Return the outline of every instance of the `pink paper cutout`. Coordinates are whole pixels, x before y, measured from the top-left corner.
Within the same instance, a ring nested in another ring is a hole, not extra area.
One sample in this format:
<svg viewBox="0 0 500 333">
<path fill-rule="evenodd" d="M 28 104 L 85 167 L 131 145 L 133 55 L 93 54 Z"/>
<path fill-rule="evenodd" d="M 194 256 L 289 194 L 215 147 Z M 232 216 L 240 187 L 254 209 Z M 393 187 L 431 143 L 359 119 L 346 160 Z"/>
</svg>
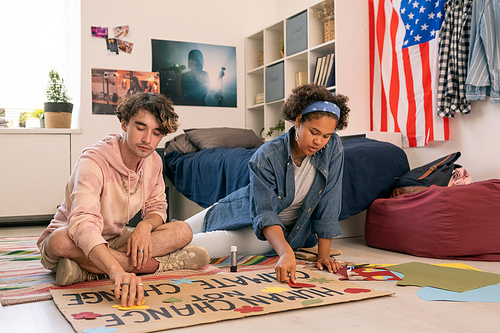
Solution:
<svg viewBox="0 0 500 333">
<path fill-rule="evenodd" d="M 100 314 L 91 312 L 79 312 L 81 313 L 72 314 L 72 315 L 74 318 L 75 319 L 94 319 L 103 315 Z"/>
<path fill-rule="evenodd" d="M 348 268 L 347 264 L 341 267 L 341 268 L 337 270 L 336 274 L 339 274 L 345 277 L 346 278 L 348 278 L 348 274 L 347 269 Z"/>
<path fill-rule="evenodd" d="M 348 288 L 343 291 L 346 293 L 356 294 L 359 293 L 364 293 L 371 292 L 371 290 L 370 289 L 356 288 Z"/>
<path fill-rule="evenodd" d="M 259 312 L 263 311 L 264 308 L 259 306 L 253 306 L 255 307 L 245 305 L 240 308 L 235 309 L 234 311 L 239 311 L 237 312 L 244 313 Z"/>
<path fill-rule="evenodd" d="M 315 287 L 317 286 L 313 284 L 301 283 L 293 283 L 290 279 L 288 283 L 291 288 L 304 288 L 311 287 Z"/>
<path fill-rule="evenodd" d="M 390 271 L 385 268 L 381 267 L 377 267 L 369 268 L 364 267 L 362 268 L 357 268 L 350 271 L 350 276 L 341 278 L 338 280 L 347 280 L 350 278 L 358 280 L 371 281 L 398 281 L 402 279 L 400 278 Z"/>
</svg>

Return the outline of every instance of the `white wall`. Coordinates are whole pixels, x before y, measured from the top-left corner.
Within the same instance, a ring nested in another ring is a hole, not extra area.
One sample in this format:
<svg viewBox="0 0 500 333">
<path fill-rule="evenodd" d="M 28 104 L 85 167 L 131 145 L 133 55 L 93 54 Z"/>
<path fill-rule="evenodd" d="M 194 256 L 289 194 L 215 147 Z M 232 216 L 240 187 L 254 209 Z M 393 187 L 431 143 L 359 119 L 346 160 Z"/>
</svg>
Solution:
<svg viewBox="0 0 500 333">
<path fill-rule="evenodd" d="M 83 148 L 103 138 L 106 134 L 121 131 L 116 116 L 106 115 L 92 115 L 91 92 L 91 68 L 98 68 L 143 71 L 151 71 L 152 62 L 151 47 L 151 39 L 171 40 L 231 46 L 236 46 L 237 62 L 237 108 L 198 107 L 176 106 L 176 111 L 179 115 L 181 126 L 176 134 L 181 133 L 183 128 L 204 127 L 244 127 L 244 37 L 250 35 L 275 21 L 276 7 L 273 2 L 262 0 L 243 1 L 225 0 L 208 1 L 194 0 L 175 1 L 171 0 L 163 1 L 147 0 L 141 1 L 121 0 L 98 1 L 94 0 L 83 0 L 81 4 L 81 105 L 79 119 L 79 126 L 82 130 L 82 135 L 72 135 L 72 160 L 73 166 Z M 114 27 L 129 24 L 132 35 L 126 39 L 134 44 L 132 54 L 121 53 L 117 56 L 108 56 L 104 40 L 91 37 L 90 26 Z M 159 144 L 161 146 L 174 135 L 170 135 Z"/>
</svg>

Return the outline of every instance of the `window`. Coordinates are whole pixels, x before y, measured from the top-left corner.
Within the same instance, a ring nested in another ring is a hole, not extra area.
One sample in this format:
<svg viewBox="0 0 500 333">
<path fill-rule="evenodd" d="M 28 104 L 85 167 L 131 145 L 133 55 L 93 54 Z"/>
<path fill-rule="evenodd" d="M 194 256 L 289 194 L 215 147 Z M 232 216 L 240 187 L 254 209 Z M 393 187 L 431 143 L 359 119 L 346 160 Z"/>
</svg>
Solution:
<svg viewBox="0 0 500 333">
<path fill-rule="evenodd" d="M 70 74 L 79 72 L 71 69 L 75 62 L 71 60 L 72 48 L 75 42 L 79 44 L 80 37 L 72 38 L 75 34 L 72 30 L 71 10 L 80 1 L 64 0 L 18 0 L 14 1 L 2 1 L 0 15 L 0 53 L 1 57 L 0 66 L 1 79 L 0 84 L 0 109 L 5 108 L 5 115 L 15 126 L 20 113 L 37 109 L 43 109 L 45 100 L 45 89 L 48 83 L 48 74 L 51 69 L 57 70 L 64 78 L 70 97 L 73 97 L 72 91 L 79 91 L 71 88 L 70 82 L 74 81 Z"/>
</svg>

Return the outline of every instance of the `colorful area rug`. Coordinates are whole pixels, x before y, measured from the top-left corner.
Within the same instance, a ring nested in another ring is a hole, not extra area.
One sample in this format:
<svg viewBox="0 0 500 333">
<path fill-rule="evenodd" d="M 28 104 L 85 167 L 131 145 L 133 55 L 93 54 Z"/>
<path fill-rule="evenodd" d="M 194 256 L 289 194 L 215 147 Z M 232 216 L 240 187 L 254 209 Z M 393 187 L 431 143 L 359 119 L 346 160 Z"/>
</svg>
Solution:
<svg viewBox="0 0 500 333">
<path fill-rule="evenodd" d="M 89 282 L 84 282 L 65 287 L 56 287 L 55 282 L 55 275 L 43 267 L 40 262 L 40 254 L 36 244 L 38 237 L 18 237 L 14 238 L 0 238 L 0 298 L 2 306 L 49 300 L 53 299 L 50 290 L 61 289 L 90 288 L 105 285 L 110 283 L 109 279 Z M 201 270 L 181 270 L 168 273 L 159 273 L 140 276 L 145 281 L 150 281 L 179 278 L 179 277 L 207 275 L 229 272 L 230 268 L 230 261 L 229 257 L 214 260 Z M 277 261 L 278 257 L 252 256 L 238 256 L 238 271 L 242 272 L 273 268 Z"/>
</svg>

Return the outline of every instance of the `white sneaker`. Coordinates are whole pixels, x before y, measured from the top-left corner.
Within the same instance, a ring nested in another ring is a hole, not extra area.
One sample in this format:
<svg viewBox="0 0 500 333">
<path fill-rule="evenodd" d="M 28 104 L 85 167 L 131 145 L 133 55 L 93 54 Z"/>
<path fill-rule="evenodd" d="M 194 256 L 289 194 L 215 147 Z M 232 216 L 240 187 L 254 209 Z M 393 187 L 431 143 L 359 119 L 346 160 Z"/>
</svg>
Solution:
<svg viewBox="0 0 500 333">
<path fill-rule="evenodd" d="M 68 258 L 64 258 L 59 261 L 57 268 L 56 277 L 56 286 L 65 286 L 80 282 L 97 280 L 102 279 L 108 278 L 106 274 L 97 274 L 91 273 L 85 270 L 79 266 L 76 262 Z"/>
<path fill-rule="evenodd" d="M 162 272 L 174 270 L 187 269 L 193 270 L 202 268 L 208 264 L 210 260 L 210 256 L 207 250 L 202 247 L 189 245 L 183 248 L 166 255 L 162 257 L 155 257 L 153 258 L 159 262 L 159 267 L 155 272 Z"/>
</svg>

